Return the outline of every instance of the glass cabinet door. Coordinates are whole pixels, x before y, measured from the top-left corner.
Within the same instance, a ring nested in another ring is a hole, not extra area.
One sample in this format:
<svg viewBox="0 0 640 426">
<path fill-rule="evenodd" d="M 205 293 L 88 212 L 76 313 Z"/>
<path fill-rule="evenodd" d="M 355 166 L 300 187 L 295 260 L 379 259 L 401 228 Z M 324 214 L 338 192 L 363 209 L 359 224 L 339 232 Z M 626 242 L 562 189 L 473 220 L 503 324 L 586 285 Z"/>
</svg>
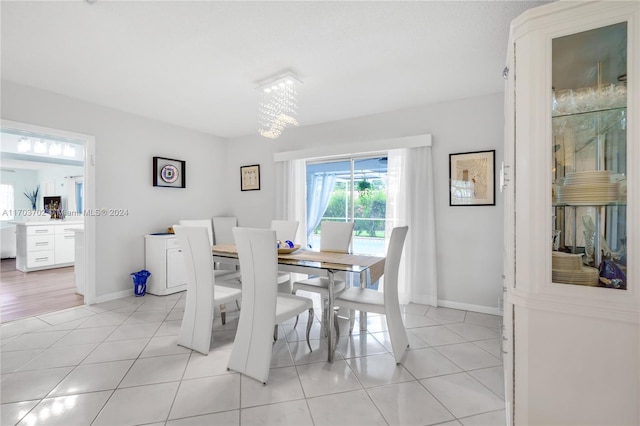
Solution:
<svg viewBox="0 0 640 426">
<path fill-rule="evenodd" d="M 626 290 L 627 244 L 626 174 L 627 162 L 627 22 L 620 23 L 552 39 L 552 161 L 553 185 L 551 189 L 552 205 L 552 282 Z"/>
</svg>

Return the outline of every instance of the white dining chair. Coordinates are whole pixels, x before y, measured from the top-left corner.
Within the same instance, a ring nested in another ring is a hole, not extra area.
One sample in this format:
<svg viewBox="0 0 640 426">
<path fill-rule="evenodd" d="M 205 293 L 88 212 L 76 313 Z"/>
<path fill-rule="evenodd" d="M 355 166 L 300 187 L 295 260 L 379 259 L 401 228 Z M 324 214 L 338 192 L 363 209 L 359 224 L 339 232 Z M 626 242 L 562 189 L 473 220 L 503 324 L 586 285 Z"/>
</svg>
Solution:
<svg viewBox="0 0 640 426">
<path fill-rule="evenodd" d="M 213 238 L 214 244 L 219 245 L 234 244 L 232 229 L 237 226 L 238 222 L 237 217 L 233 216 L 212 216 L 213 232 Z M 234 265 L 222 264 L 216 263 L 216 270 L 227 270 L 238 271 L 238 267 Z"/>
<path fill-rule="evenodd" d="M 217 285 L 239 289 L 241 289 L 240 272 L 233 269 L 215 269 L 215 262 L 214 265 L 214 273 Z M 210 245 L 214 245 L 212 222 L 212 220 L 202 219 L 197 219 L 193 220 L 179 220 L 178 224 L 185 226 L 203 226 L 207 228 L 208 232 Z M 226 312 L 226 306 L 221 304 L 220 308 L 221 312 Z M 240 301 L 236 300 L 236 306 L 239 311 L 240 309 Z"/>
<path fill-rule="evenodd" d="M 350 287 L 334 299 L 334 306 L 350 310 L 350 325 L 349 334 L 351 334 L 355 323 L 355 310 L 381 314 L 385 314 L 389 334 L 396 363 L 400 363 L 408 347 L 408 339 L 401 315 L 398 294 L 398 277 L 399 265 L 408 228 L 408 226 L 394 228 L 391 235 L 384 268 L 384 289 L 381 291 L 365 288 Z"/>
<path fill-rule="evenodd" d="M 213 245 L 213 229 L 211 220 L 203 219 L 191 219 L 187 220 L 183 219 L 178 221 L 178 225 L 189 226 L 198 226 L 202 227 L 203 226 L 207 228 L 210 244 Z"/>
<path fill-rule="evenodd" d="M 321 221 L 320 247 L 320 251 L 346 253 L 348 252 L 352 237 L 354 226 L 354 222 L 335 222 Z M 327 320 L 328 316 L 329 279 L 328 277 L 313 277 L 303 280 L 294 282 L 293 287 L 293 293 L 295 294 L 300 290 L 318 293 L 321 295 L 322 303 L 322 327 L 326 335 L 328 328 Z M 346 289 L 346 283 L 344 274 L 338 275 L 337 273 L 335 276 L 343 279 L 334 279 L 334 294 L 336 296 Z"/>
<path fill-rule="evenodd" d="M 178 339 L 178 345 L 186 347 L 206 355 L 210 349 L 215 305 L 223 306 L 227 303 L 238 300 L 241 296 L 241 290 L 233 288 L 216 285 L 213 267 L 213 261 L 207 227 L 174 225 L 174 231 L 181 247 L 186 269 L 187 281 L 186 299 L 183 317 Z M 225 313 L 221 308 L 221 314 L 223 325 L 226 321 Z"/>
<path fill-rule="evenodd" d="M 212 216 L 214 244 L 234 244 L 234 238 L 233 234 L 232 229 L 238 225 L 237 217 L 233 216 Z"/>
<path fill-rule="evenodd" d="M 243 308 L 241 312 L 232 351 L 229 359 L 228 368 L 249 376 L 265 384 L 268 380 L 274 341 L 277 337 L 277 324 L 306 311 L 310 314 L 307 327 L 307 343 L 311 351 L 309 335 L 313 318 L 313 303 L 311 299 L 278 292 L 276 283 L 277 275 L 276 231 L 265 229 L 234 228 L 233 232 L 242 274 L 243 290 Z"/>
<path fill-rule="evenodd" d="M 276 231 L 276 239 L 282 242 L 284 242 L 288 240 L 294 242 L 299 224 L 299 221 L 287 220 L 271 220 L 271 229 Z M 291 294 L 292 292 L 291 273 L 283 271 L 278 271 L 278 292 L 287 293 Z"/>
</svg>

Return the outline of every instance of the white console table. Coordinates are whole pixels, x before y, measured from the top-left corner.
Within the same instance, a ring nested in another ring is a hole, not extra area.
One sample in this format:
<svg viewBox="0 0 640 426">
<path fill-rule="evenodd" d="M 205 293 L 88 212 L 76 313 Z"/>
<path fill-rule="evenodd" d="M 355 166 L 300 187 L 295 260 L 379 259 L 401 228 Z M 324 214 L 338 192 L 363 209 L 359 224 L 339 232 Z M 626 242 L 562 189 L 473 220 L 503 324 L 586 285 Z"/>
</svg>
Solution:
<svg viewBox="0 0 640 426">
<path fill-rule="evenodd" d="M 10 222 L 16 225 L 16 269 L 25 272 L 70 266 L 74 265 L 74 229 L 84 229 L 84 222 L 56 220 L 20 222 Z"/>
<path fill-rule="evenodd" d="M 166 295 L 186 290 L 187 286 L 186 274 L 182 252 L 179 246 L 177 238 L 174 234 L 151 234 L 145 236 L 145 269 L 151 273 L 147 280 L 146 291 L 151 294 L 158 295 Z"/>
</svg>

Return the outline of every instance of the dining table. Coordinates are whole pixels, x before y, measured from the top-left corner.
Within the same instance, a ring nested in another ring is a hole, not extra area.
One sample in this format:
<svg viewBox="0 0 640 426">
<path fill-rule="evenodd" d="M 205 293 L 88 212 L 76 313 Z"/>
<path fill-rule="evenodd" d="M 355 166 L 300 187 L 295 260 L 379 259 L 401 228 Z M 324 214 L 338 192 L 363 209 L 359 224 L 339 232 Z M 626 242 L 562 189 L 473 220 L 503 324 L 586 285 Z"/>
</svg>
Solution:
<svg viewBox="0 0 640 426">
<path fill-rule="evenodd" d="M 333 323 L 335 313 L 333 309 L 335 296 L 334 291 L 335 273 L 343 272 L 356 275 L 360 286 L 365 286 L 378 280 L 384 272 L 385 257 L 376 256 L 365 254 L 358 254 L 324 251 L 316 251 L 304 248 L 300 248 L 294 251 L 286 250 L 279 251 L 277 256 L 278 270 L 287 272 L 326 276 L 329 281 L 328 291 L 329 295 L 328 324 L 327 330 L 328 358 L 329 363 L 333 361 L 335 349 L 337 343 Z M 240 265 L 236 246 L 231 244 L 212 245 L 212 253 L 214 262 L 236 265 Z"/>
</svg>

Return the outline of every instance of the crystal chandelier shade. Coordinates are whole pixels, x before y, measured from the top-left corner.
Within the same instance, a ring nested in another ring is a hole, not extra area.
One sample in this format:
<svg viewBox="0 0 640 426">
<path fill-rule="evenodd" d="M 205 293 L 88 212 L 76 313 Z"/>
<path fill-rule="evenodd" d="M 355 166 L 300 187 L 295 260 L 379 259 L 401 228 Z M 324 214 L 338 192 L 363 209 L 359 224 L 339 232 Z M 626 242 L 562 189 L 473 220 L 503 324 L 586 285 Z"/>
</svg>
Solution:
<svg viewBox="0 0 640 426">
<path fill-rule="evenodd" d="M 297 85 L 301 82 L 291 74 L 287 75 L 260 85 L 259 89 L 261 93 L 260 98 L 258 112 L 259 127 L 258 132 L 261 136 L 272 139 L 278 138 L 287 126 L 298 126 L 297 115 L 298 108 L 297 97 Z"/>
</svg>

